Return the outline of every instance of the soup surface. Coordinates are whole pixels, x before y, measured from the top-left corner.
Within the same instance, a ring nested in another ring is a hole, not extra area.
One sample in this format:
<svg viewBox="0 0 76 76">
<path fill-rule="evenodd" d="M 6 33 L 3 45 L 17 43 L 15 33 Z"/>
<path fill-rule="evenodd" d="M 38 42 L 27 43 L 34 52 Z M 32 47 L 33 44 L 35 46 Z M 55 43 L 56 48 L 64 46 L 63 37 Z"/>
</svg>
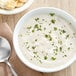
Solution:
<svg viewBox="0 0 76 76">
<path fill-rule="evenodd" d="M 64 18 L 61 17 L 56 15 L 55 13 L 49 13 L 47 14 L 43 14 L 37 15 L 33 17 L 26 21 L 25 22 L 25 23 L 21 28 L 19 32 L 18 37 L 19 46 L 23 54 L 27 60 L 33 64 L 34 64 L 41 67 L 48 68 L 54 68 L 62 65 L 68 62 L 76 53 L 76 35 L 74 30 L 73 32 L 72 25 L 72 24 L 64 19 Z"/>
</svg>

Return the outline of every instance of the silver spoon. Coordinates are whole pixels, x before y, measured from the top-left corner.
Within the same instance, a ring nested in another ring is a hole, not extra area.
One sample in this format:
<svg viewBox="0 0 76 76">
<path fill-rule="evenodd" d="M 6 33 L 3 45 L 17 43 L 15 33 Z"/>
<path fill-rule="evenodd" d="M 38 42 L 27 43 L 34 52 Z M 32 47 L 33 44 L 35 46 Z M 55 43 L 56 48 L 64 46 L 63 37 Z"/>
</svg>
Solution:
<svg viewBox="0 0 76 76">
<path fill-rule="evenodd" d="M 13 75 L 13 76 L 17 76 L 16 72 L 14 70 L 11 65 L 8 61 L 9 57 L 10 57 L 11 49 L 9 42 L 3 37 L 0 37 L 0 62 L 5 62 L 10 68 Z"/>
</svg>

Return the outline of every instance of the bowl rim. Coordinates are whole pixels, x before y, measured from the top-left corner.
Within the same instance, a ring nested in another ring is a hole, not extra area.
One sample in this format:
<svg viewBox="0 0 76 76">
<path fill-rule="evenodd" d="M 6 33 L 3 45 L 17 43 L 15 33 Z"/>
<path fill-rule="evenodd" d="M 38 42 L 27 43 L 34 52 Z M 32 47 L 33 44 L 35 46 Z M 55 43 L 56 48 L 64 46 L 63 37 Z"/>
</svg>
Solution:
<svg viewBox="0 0 76 76">
<path fill-rule="evenodd" d="M 51 69 L 52 68 L 49 69 L 41 67 L 39 67 L 35 65 L 34 65 L 26 60 L 25 60 L 24 55 L 23 57 L 21 51 L 20 53 L 20 48 L 19 50 L 17 43 L 18 45 L 17 39 L 17 35 L 20 21 L 21 22 L 28 14 L 38 11 L 36 10 L 46 9 L 50 9 L 51 10 L 52 9 L 56 11 L 58 11 L 67 15 L 76 23 L 75 17 L 74 19 L 69 13 L 68 13 L 63 10 L 59 9 L 60 8 L 50 7 L 41 7 L 34 9 L 27 13 L 20 19 L 16 25 L 13 35 L 13 42 L 15 50 L 16 53 L 18 57 L 22 62 L 23 63 L 27 66 L 34 70 L 41 72 L 48 72 L 46 73 L 52 72 L 56 72 L 64 69 L 71 65 L 76 59 L 76 56 L 75 56 L 70 60 L 68 60 L 70 61 L 65 64 L 57 68 Z M 18 51 L 17 52 L 17 50 L 18 50 Z"/>
<path fill-rule="evenodd" d="M 29 7 L 33 2 L 35 0 L 28 0 L 25 4 L 18 8 L 17 8 L 10 10 L 0 9 L 0 14 L 6 15 L 10 15 L 19 13 L 23 11 Z"/>
</svg>

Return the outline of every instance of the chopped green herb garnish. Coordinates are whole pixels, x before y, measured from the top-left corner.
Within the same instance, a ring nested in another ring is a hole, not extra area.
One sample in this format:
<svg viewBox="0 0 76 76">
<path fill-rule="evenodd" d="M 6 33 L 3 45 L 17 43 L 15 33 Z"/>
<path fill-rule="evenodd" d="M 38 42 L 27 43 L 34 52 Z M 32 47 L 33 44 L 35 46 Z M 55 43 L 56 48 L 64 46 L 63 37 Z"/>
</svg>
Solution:
<svg viewBox="0 0 76 76">
<path fill-rule="evenodd" d="M 57 52 L 58 52 L 58 48 L 54 50 L 56 51 Z"/>
<path fill-rule="evenodd" d="M 35 49 L 36 47 L 37 46 L 32 46 L 32 49 Z"/>
<path fill-rule="evenodd" d="M 37 41 L 37 39 L 34 40 Z"/>
<path fill-rule="evenodd" d="M 54 27 L 55 32 L 57 29 L 57 27 Z"/>
<path fill-rule="evenodd" d="M 46 56 L 44 56 L 44 60 L 47 60 L 48 57 Z"/>
<path fill-rule="evenodd" d="M 39 19 L 40 18 L 35 18 L 35 21 L 38 21 Z"/>
<path fill-rule="evenodd" d="M 66 48 L 69 50 L 70 50 L 70 47 Z"/>
<path fill-rule="evenodd" d="M 54 52 L 58 52 L 58 47 L 56 46 L 55 45 L 56 49 L 54 49 Z"/>
<path fill-rule="evenodd" d="M 31 31 L 34 32 L 34 30 Z"/>
<path fill-rule="evenodd" d="M 43 61 L 39 60 L 40 63 L 43 63 L 41 62 Z"/>
<path fill-rule="evenodd" d="M 35 54 L 37 54 L 37 52 L 32 52 Z"/>
<path fill-rule="evenodd" d="M 58 42 L 61 46 L 62 44 L 62 40 L 58 40 Z"/>
<path fill-rule="evenodd" d="M 41 29 L 41 24 L 40 27 Z"/>
<path fill-rule="evenodd" d="M 28 42 L 25 43 L 28 44 Z"/>
<path fill-rule="evenodd" d="M 57 55 L 57 53 L 54 54 Z"/>
<path fill-rule="evenodd" d="M 65 57 L 67 57 L 67 55 L 62 56 Z"/>
<path fill-rule="evenodd" d="M 54 44 L 55 43 L 52 43 L 52 47 Z"/>
<path fill-rule="evenodd" d="M 51 61 L 52 59 L 53 61 L 57 59 L 55 57 L 51 57 Z"/>
<path fill-rule="evenodd" d="M 69 38 L 69 33 L 67 36 L 66 34 L 66 39 Z"/>
<path fill-rule="evenodd" d="M 62 35 L 62 32 L 60 32 L 60 35 Z"/>
<path fill-rule="evenodd" d="M 27 26 L 27 29 L 31 29 L 32 27 L 33 26 L 29 26 L 28 28 Z"/>
<path fill-rule="evenodd" d="M 61 33 L 66 33 L 66 31 L 64 30 L 59 29 L 60 33 L 61 36 L 63 34 Z"/>
<path fill-rule="evenodd" d="M 49 40 L 52 41 L 52 37 L 50 36 L 49 35 Z"/>
<path fill-rule="evenodd" d="M 56 21 L 57 20 L 53 19 L 51 21 L 54 25 Z"/>
<path fill-rule="evenodd" d="M 49 13 L 50 16 L 54 16 L 56 14 L 54 13 Z"/>
<path fill-rule="evenodd" d="M 35 24 L 34 28 L 38 30 L 42 30 L 41 28 L 41 24 L 40 26 L 37 24 Z"/>
<path fill-rule="evenodd" d="M 45 34 L 45 37 L 48 38 L 48 36 L 49 35 Z"/>
<path fill-rule="evenodd" d="M 64 30 L 62 30 L 62 33 L 66 33 L 66 31 Z"/>
<path fill-rule="evenodd" d="M 59 47 L 60 51 L 62 51 L 62 47 Z"/>
<path fill-rule="evenodd" d="M 55 54 L 56 53 L 58 52 L 58 49 L 53 49 Z"/>
<path fill-rule="evenodd" d="M 40 28 L 36 29 L 41 31 L 43 29 Z"/>
<path fill-rule="evenodd" d="M 49 23 L 49 27 L 51 24 L 52 23 Z"/>
<path fill-rule="evenodd" d="M 35 54 L 34 57 L 35 58 L 36 58 Z"/>
<path fill-rule="evenodd" d="M 46 27 L 44 27 L 44 30 L 46 30 Z"/>
<path fill-rule="evenodd" d="M 66 57 L 67 57 L 67 55 L 63 55 Z"/>
<path fill-rule="evenodd" d="M 52 41 L 52 37 L 49 35 L 45 34 L 45 37 L 48 38 L 49 41 Z"/>
<path fill-rule="evenodd" d="M 35 24 L 34 28 L 38 28 L 38 24 Z"/>
<path fill-rule="evenodd" d="M 38 54 L 37 57 L 39 57 L 40 58 Z"/>
</svg>

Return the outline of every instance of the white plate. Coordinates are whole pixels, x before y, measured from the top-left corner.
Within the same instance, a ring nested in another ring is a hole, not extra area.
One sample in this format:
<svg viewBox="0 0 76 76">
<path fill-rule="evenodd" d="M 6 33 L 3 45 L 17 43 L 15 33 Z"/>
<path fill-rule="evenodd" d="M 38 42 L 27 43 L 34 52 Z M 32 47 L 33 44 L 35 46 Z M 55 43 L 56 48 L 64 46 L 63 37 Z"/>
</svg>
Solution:
<svg viewBox="0 0 76 76">
<path fill-rule="evenodd" d="M 30 6 L 34 0 L 28 0 L 24 5 L 18 8 L 16 8 L 12 10 L 10 10 L 0 9 L 0 14 L 8 15 L 20 13 L 21 12 L 28 8 Z"/>
</svg>

